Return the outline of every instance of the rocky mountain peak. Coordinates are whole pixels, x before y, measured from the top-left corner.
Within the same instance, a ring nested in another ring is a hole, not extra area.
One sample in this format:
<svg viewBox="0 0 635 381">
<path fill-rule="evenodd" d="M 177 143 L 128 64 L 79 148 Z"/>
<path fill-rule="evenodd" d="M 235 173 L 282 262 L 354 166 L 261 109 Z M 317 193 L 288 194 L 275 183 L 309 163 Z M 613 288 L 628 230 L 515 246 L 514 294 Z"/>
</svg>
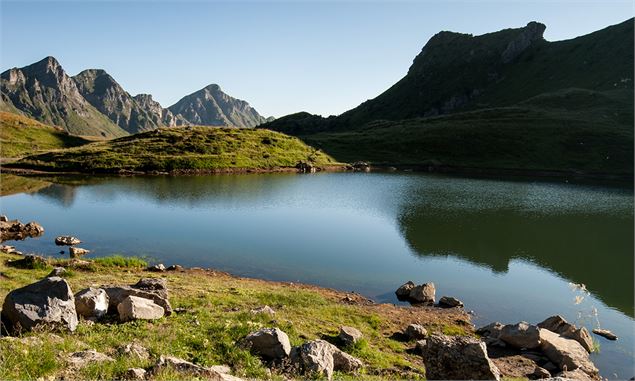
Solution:
<svg viewBox="0 0 635 381">
<path fill-rule="evenodd" d="M 525 27 L 520 29 L 518 35 L 510 41 L 501 56 L 503 63 L 508 63 L 512 61 L 530 46 L 535 41 L 542 40 L 544 32 L 546 29 L 546 25 L 531 20 Z"/>
</svg>

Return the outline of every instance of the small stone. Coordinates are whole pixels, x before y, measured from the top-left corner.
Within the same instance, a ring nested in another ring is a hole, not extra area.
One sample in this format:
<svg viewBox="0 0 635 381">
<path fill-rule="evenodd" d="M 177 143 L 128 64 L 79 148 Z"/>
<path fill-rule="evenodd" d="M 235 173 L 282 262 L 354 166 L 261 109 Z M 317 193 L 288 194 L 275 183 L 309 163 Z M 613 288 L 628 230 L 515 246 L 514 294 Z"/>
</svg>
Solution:
<svg viewBox="0 0 635 381">
<path fill-rule="evenodd" d="M 426 338 L 428 333 L 426 329 L 421 325 L 417 324 L 411 324 L 406 327 L 404 334 L 411 340 L 417 340 L 424 339 Z"/>
<path fill-rule="evenodd" d="M 52 271 L 46 276 L 49 277 L 60 277 L 66 274 L 66 269 L 62 267 L 54 267 Z"/>
<path fill-rule="evenodd" d="M 275 315 L 275 310 L 274 310 L 270 307 L 267 305 L 259 307 L 258 307 L 251 310 L 250 311 L 251 314 L 266 314 L 271 316 Z"/>
<path fill-rule="evenodd" d="M 136 343 L 129 343 L 119 349 L 120 353 L 129 356 L 133 356 L 139 359 L 146 360 L 150 358 L 150 354 L 148 350 L 144 347 Z"/>
<path fill-rule="evenodd" d="M 55 238 L 55 244 L 59 246 L 72 246 L 80 244 L 82 242 L 77 237 L 69 236 L 59 236 Z"/>
<path fill-rule="evenodd" d="M 167 266 L 166 271 L 182 271 L 184 270 L 183 266 L 177 264 L 175 265 Z"/>
<path fill-rule="evenodd" d="M 71 247 L 69 248 L 70 258 L 78 258 L 87 254 L 90 253 L 90 250 L 85 249 L 77 247 Z"/>
<path fill-rule="evenodd" d="M 131 380 L 144 380 L 146 376 L 146 370 L 141 368 L 130 368 L 126 371 L 125 375 L 126 379 Z"/>
<path fill-rule="evenodd" d="M 0 222 L 7 222 L 9 221 L 7 216 L 5 215 L 0 215 Z"/>
<path fill-rule="evenodd" d="M 439 305 L 440 307 L 449 308 L 458 307 L 462 307 L 464 306 L 463 302 L 459 300 L 456 298 L 447 296 L 443 296 L 439 301 Z"/>
<path fill-rule="evenodd" d="M 166 267 L 161 263 L 158 264 L 149 266 L 146 269 L 146 271 L 155 272 L 162 272 L 166 271 Z"/>
<path fill-rule="evenodd" d="M 547 370 L 537 365 L 533 372 L 529 375 L 531 380 L 532 379 L 544 379 L 549 378 L 551 377 L 551 373 Z"/>
<path fill-rule="evenodd" d="M 75 352 L 69 355 L 68 362 L 75 366 L 81 367 L 87 365 L 91 363 L 106 362 L 110 362 L 115 360 L 110 357 L 94 350 L 84 350 L 86 351 Z"/>
<path fill-rule="evenodd" d="M 352 345 L 361 340 L 363 336 L 361 332 L 357 329 L 353 327 L 343 326 L 340 327 L 340 331 L 338 337 L 345 347 L 346 346 Z"/>
<path fill-rule="evenodd" d="M 117 306 L 120 320 L 124 322 L 126 321 L 139 319 L 144 320 L 153 320 L 158 319 L 164 316 L 164 309 L 160 306 L 154 303 L 152 300 L 129 295 Z"/>
<path fill-rule="evenodd" d="M 604 337 L 609 340 L 613 340 L 613 341 L 618 339 L 618 337 L 613 333 L 609 330 L 601 329 L 593 329 L 593 331 L 592 332 L 597 335 Z"/>
</svg>

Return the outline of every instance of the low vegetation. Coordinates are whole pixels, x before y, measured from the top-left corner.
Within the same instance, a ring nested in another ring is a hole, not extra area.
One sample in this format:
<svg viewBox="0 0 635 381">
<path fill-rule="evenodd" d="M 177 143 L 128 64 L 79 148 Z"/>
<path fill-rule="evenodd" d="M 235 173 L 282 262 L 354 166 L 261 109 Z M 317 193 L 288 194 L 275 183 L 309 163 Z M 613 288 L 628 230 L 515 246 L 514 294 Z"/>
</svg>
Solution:
<svg viewBox="0 0 635 381">
<path fill-rule="evenodd" d="M 338 164 L 334 159 L 322 152 L 304 144 L 301 140 L 279 133 L 266 130 L 202 127 L 184 127 L 180 128 L 164 128 L 110 141 L 98 142 L 79 147 L 26 157 L 11 166 L 53 171 L 101 172 L 137 171 L 184 172 L 200 173 L 228 170 L 270 170 L 280 168 L 293 168 L 300 162 L 305 162 L 318 167 Z"/>
<path fill-rule="evenodd" d="M 263 327 L 278 327 L 288 334 L 293 346 L 319 337 L 333 342 L 341 325 L 356 326 L 364 335 L 364 340 L 345 350 L 361 359 L 366 365 L 362 374 L 363 379 L 422 379 L 425 372 L 421 358 L 409 351 L 415 343 L 396 340 L 393 335 L 412 322 L 421 322 L 429 331 L 471 335 L 472 329 L 465 314 L 453 310 L 421 308 L 415 309 L 369 303 L 360 296 L 309 286 L 233 277 L 224 273 L 202 270 L 187 270 L 162 273 L 168 282 L 172 306 L 186 311 L 153 322 L 141 321 L 125 323 L 110 322 L 93 324 L 82 320 L 74 333 L 31 332 L 20 338 L 0 338 L 0 380 L 41 378 L 88 379 L 121 379 L 129 367 L 150 367 L 159 355 L 174 355 L 205 366 L 228 364 L 236 376 L 266 379 L 283 379 L 276 371 L 271 374 L 259 359 L 237 343 L 248 333 Z M 117 257 L 93 260 L 87 265 L 76 267 L 66 277 L 74 292 L 91 285 L 136 283 L 141 277 L 155 276 L 142 270 L 140 260 Z M 0 254 L 0 300 L 11 290 L 29 284 L 45 276 L 56 265 L 69 265 L 64 260 L 51 260 L 45 269 L 17 269 L 6 265 L 7 260 L 20 258 L 14 255 Z M 96 364 L 79 369 L 68 368 L 65 359 L 71 352 L 93 349 L 113 357 L 116 361 Z M 121 354 L 118 349 L 133 341 L 149 349 L 152 359 L 144 360 Z M 267 304 L 276 310 L 275 316 L 252 314 L 249 310 Z M 155 376 L 157 380 L 184 378 L 166 369 Z M 352 375 L 336 374 L 335 379 L 347 379 Z"/>
<path fill-rule="evenodd" d="M 13 158 L 51 150 L 79 146 L 89 142 L 82 138 L 70 135 L 61 129 L 50 126 L 17 114 L 6 112 L 0 112 L 0 157 L 5 158 Z"/>
</svg>

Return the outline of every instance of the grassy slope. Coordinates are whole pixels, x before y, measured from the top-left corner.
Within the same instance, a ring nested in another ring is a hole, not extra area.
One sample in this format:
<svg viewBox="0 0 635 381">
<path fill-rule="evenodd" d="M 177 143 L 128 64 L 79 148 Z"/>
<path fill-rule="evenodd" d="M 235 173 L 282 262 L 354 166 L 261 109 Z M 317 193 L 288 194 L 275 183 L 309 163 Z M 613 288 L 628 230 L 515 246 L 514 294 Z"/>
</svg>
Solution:
<svg viewBox="0 0 635 381">
<path fill-rule="evenodd" d="M 98 142 L 80 147 L 28 157 L 16 163 L 15 166 L 60 171 L 115 172 L 122 170 L 147 171 L 177 171 L 181 170 L 206 171 L 233 169 L 272 169 L 282 167 L 293 167 L 300 161 L 307 161 L 319 166 L 338 164 L 330 157 L 302 143 L 299 139 L 275 132 L 264 130 L 200 127 L 175 128 L 162 129 L 110 141 Z"/>
<path fill-rule="evenodd" d="M 572 171 L 582 171 L 590 173 L 633 174 L 633 118 L 632 111 L 633 93 L 627 90 L 599 93 L 586 90 L 570 89 L 559 92 L 537 96 L 515 107 L 480 110 L 434 118 L 404 120 L 396 122 L 380 121 L 369 123 L 363 128 L 351 131 L 300 135 L 307 143 L 322 149 L 340 161 L 368 160 L 377 164 L 415 166 L 435 164 L 461 167 Z"/>
<path fill-rule="evenodd" d="M 342 303 L 343 293 L 309 286 L 287 284 L 232 277 L 223 273 L 191 270 L 186 272 L 170 272 L 163 274 L 168 280 L 171 304 L 176 308 L 187 308 L 188 312 L 163 318 L 155 322 L 139 322 L 100 324 L 90 325 L 82 321 L 74 334 L 59 333 L 57 337 L 44 332 L 29 333 L 23 340 L 0 339 L 0 379 L 36 379 L 40 377 L 50 377 L 70 379 L 121 379 L 127 367 L 148 367 L 161 355 L 175 355 L 203 365 L 227 364 L 236 375 L 264 379 L 283 379 L 279 373 L 269 374 L 259 359 L 237 345 L 238 341 L 248 333 L 259 328 L 275 326 L 289 334 L 292 346 L 326 335 L 326 340 L 332 340 L 341 325 L 355 326 L 363 332 L 365 339 L 360 344 L 346 350 L 364 361 L 366 366 L 362 373 L 365 379 L 421 379 L 424 371 L 421 358 L 406 351 L 415 344 L 395 340 L 390 336 L 410 323 L 418 321 L 432 332 L 443 332 L 447 334 L 470 334 L 471 329 L 465 314 L 450 310 L 425 308 L 417 309 L 363 303 L 361 297 L 351 296 L 360 303 Z M 141 277 L 156 276 L 141 270 L 140 261 L 106 260 L 91 265 L 88 269 L 74 269 L 67 278 L 74 292 L 90 285 L 134 283 Z M 31 270 L 6 267 L 5 260 L 19 257 L 0 253 L 0 301 L 12 289 L 34 282 L 47 274 L 51 268 Z M 66 370 L 65 356 L 72 352 L 91 348 L 114 357 L 115 362 L 92 365 L 80 370 Z M 126 344 L 135 341 L 149 349 L 153 359 L 142 360 L 118 353 L 117 349 Z M 250 314 L 249 310 L 265 304 L 272 306 L 276 311 L 275 320 L 268 316 Z M 184 379 L 183 375 L 162 371 L 155 379 Z M 29 340 L 42 340 L 42 345 L 29 344 Z M 336 378 L 351 378 L 342 374 L 336 374 Z M 130 266 L 117 269 L 112 265 Z"/>
<path fill-rule="evenodd" d="M 18 157 L 36 153 L 46 151 L 77 146 L 88 143 L 85 139 L 69 135 L 62 130 L 41 123 L 32 119 L 16 114 L 5 112 L 0 112 L 0 157 Z"/>
</svg>

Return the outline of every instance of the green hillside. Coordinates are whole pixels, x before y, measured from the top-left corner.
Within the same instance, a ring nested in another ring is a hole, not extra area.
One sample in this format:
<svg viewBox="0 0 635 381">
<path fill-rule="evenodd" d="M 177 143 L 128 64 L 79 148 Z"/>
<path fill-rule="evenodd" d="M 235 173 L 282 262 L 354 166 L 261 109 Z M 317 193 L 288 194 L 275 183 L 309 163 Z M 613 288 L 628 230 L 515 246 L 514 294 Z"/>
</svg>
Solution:
<svg viewBox="0 0 635 381">
<path fill-rule="evenodd" d="M 296 138 L 272 131 L 229 128 L 197 127 L 183 127 L 179 128 L 165 128 L 109 141 L 96 142 L 85 146 L 26 157 L 10 166 L 56 171 L 101 172 L 136 171 L 193 172 L 210 172 L 226 170 L 269 170 L 279 168 L 291 168 L 301 161 L 307 162 L 319 167 L 337 164 L 335 160 L 320 151 L 306 145 Z"/>
<path fill-rule="evenodd" d="M 88 141 L 79 137 L 71 136 L 63 130 L 46 125 L 29 118 L 16 114 L 4 112 L 0 112 L 0 157 L 7 158 L 18 157 L 40 152 L 77 146 L 88 143 Z"/>
</svg>

